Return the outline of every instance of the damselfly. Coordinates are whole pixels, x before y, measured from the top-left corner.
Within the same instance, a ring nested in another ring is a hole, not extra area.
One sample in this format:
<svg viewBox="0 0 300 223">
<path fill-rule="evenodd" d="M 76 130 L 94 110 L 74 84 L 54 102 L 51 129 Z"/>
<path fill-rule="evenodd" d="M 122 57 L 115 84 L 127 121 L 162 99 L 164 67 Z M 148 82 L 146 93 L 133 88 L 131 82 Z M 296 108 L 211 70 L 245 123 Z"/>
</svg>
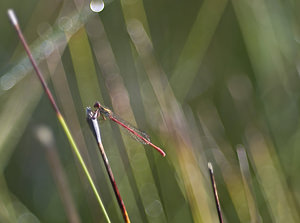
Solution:
<svg viewBox="0 0 300 223">
<path fill-rule="evenodd" d="M 108 118 L 113 121 L 120 125 L 128 131 L 134 139 L 143 144 L 152 146 L 155 149 L 163 156 L 165 156 L 166 155 L 164 151 L 152 143 L 151 144 L 150 138 L 146 133 L 140 130 L 139 130 L 115 114 L 109 109 L 103 106 L 98 102 L 96 102 L 94 106 L 96 109 L 95 114 L 96 112 L 97 117 L 99 117 L 101 116 L 105 121 L 107 117 Z"/>
</svg>

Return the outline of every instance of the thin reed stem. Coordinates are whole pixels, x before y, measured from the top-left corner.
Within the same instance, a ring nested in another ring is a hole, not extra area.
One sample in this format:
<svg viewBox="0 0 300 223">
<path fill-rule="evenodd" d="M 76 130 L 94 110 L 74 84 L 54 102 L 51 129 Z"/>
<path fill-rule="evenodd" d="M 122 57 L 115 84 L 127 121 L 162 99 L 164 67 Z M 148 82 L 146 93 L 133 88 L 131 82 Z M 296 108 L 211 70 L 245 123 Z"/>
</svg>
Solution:
<svg viewBox="0 0 300 223">
<path fill-rule="evenodd" d="M 56 113 L 58 119 L 60 123 L 63 128 L 71 146 L 75 153 L 87 177 L 96 197 L 101 208 L 103 212 L 107 222 L 111 222 L 106 211 L 95 185 L 92 179 L 83 159 L 79 151 L 67 125 L 56 103 L 52 94 L 49 89 L 45 80 L 34 59 L 27 43 L 20 28 L 17 18 L 13 10 L 9 8 L 8 12 L 8 16 L 18 35 L 22 43 L 36 73 L 44 89 L 46 94 L 50 101 L 52 106 Z"/>
<path fill-rule="evenodd" d="M 93 134 L 94 135 L 103 160 L 109 177 L 111 183 L 116 197 L 118 202 L 119 207 L 122 213 L 124 221 L 127 223 L 131 223 L 125 206 L 119 191 L 111 168 L 107 157 L 102 143 L 101 137 L 100 130 L 97 119 L 97 114 L 93 112 L 90 108 L 86 108 L 87 116 L 87 121 Z"/>
<path fill-rule="evenodd" d="M 55 182 L 60 196 L 68 219 L 70 223 L 82 223 L 74 205 L 74 201 L 69 189 L 69 184 L 61 162 L 58 154 L 57 149 L 52 131 L 48 127 L 44 126 L 39 126 L 36 130 L 36 136 L 37 138 L 45 148 L 46 158 L 47 158 L 51 173 Z"/>
<path fill-rule="evenodd" d="M 212 187 L 213 189 L 215 202 L 218 214 L 219 222 L 222 223 L 223 223 L 223 219 L 222 215 L 221 208 L 218 195 L 216 184 L 214 176 L 213 167 L 211 163 L 209 161 L 208 163 L 208 167 L 210 176 L 211 184 L 212 182 Z"/>
</svg>

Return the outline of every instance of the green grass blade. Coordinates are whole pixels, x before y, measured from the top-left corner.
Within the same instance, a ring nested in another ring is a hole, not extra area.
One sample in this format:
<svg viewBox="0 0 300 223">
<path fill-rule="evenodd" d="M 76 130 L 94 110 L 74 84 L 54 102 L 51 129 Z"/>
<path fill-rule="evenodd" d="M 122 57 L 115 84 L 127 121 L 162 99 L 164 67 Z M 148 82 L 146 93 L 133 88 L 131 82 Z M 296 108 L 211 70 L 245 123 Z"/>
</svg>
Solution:
<svg viewBox="0 0 300 223">
<path fill-rule="evenodd" d="M 98 202 L 103 212 L 107 222 L 111 222 L 106 211 L 102 201 L 94 183 L 85 164 L 84 160 L 83 160 L 74 140 L 66 123 L 64 119 L 61 115 L 59 115 L 57 116 L 64 130 L 72 148 L 76 155 L 84 171 L 95 194 Z"/>
</svg>

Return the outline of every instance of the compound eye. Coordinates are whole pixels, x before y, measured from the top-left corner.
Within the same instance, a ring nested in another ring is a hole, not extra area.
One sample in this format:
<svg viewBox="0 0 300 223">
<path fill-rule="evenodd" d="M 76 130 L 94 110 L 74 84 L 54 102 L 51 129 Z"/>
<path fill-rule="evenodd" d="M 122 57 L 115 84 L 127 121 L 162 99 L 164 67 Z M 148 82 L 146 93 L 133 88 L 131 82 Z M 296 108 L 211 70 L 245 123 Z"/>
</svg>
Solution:
<svg viewBox="0 0 300 223">
<path fill-rule="evenodd" d="M 95 102 L 94 107 L 95 108 L 100 108 L 101 106 L 102 105 L 98 102 Z"/>
</svg>

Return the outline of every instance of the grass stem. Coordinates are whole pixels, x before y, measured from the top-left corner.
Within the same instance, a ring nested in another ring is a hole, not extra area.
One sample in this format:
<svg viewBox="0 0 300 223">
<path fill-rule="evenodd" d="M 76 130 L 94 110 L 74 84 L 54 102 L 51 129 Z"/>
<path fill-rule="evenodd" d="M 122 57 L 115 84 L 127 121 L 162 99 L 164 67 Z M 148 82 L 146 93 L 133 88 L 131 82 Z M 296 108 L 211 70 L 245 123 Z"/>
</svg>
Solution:
<svg viewBox="0 0 300 223">
<path fill-rule="evenodd" d="M 210 176 L 211 184 L 212 182 L 212 187 L 213 189 L 215 202 L 218 214 L 219 222 L 222 223 L 223 223 L 223 219 L 222 215 L 221 208 L 218 195 L 216 184 L 213 171 L 213 167 L 211 163 L 209 161 L 208 163 L 208 167 Z"/>
<path fill-rule="evenodd" d="M 22 43 L 35 71 L 43 87 L 46 94 L 50 101 L 52 106 L 56 113 L 58 119 L 60 123 L 63 128 L 71 146 L 77 157 L 87 177 L 96 197 L 101 208 L 103 212 L 107 222 L 111 222 L 106 211 L 95 185 L 92 179 L 83 159 L 79 151 L 67 125 L 55 101 L 53 96 L 48 87 L 46 81 L 45 81 L 41 72 L 38 67 L 36 62 L 32 55 L 32 54 L 26 41 L 21 30 L 16 16 L 13 10 L 9 8 L 8 12 L 9 20 L 10 18 L 12 24 L 17 32 L 18 35 Z"/>
</svg>

